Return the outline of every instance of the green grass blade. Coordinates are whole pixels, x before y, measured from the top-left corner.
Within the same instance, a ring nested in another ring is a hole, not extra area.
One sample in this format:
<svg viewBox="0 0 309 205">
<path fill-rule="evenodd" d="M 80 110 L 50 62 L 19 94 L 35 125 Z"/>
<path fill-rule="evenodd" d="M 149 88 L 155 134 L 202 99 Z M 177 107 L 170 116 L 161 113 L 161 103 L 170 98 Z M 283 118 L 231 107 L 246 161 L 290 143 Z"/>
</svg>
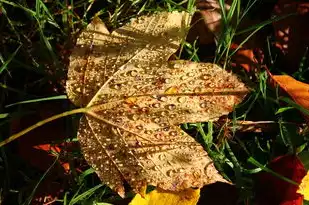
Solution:
<svg viewBox="0 0 309 205">
<path fill-rule="evenodd" d="M 35 99 L 22 101 L 11 104 L 5 106 L 5 108 L 11 107 L 17 105 L 24 104 L 33 103 L 45 101 L 58 100 L 63 100 L 67 99 L 67 96 L 65 95 L 57 95 L 59 96 L 55 96 L 42 98 Z"/>
<path fill-rule="evenodd" d="M 298 185 L 296 186 L 300 185 L 296 182 L 281 175 L 273 171 L 265 166 L 261 164 L 252 157 L 249 157 L 247 161 L 252 164 L 258 167 L 264 171 L 265 171 L 272 174 L 273 175 L 285 181 L 294 185 Z"/>
<path fill-rule="evenodd" d="M 75 197 L 70 201 L 69 205 L 73 205 L 82 200 L 86 198 L 86 197 L 90 197 L 91 195 L 95 193 L 95 191 L 102 187 L 103 186 L 105 185 L 102 184 L 100 184 L 90 189 Z"/>
<path fill-rule="evenodd" d="M 22 45 L 21 45 L 13 52 L 15 53 L 12 53 L 8 59 L 6 61 L 0 68 L 0 75 L 5 69 L 6 71 L 7 67 L 9 64 L 13 59 L 18 52 Z"/>
</svg>

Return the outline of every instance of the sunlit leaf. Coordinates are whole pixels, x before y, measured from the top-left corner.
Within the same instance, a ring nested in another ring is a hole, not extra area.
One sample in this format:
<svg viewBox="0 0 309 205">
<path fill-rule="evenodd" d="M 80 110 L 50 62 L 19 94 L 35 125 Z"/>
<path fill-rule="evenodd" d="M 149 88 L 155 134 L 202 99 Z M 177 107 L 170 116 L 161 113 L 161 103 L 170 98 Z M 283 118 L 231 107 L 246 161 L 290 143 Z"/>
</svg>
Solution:
<svg viewBox="0 0 309 205">
<path fill-rule="evenodd" d="M 272 78 L 278 83 L 280 87 L 286 91 L 293 99 L 297 104 L 306 109 L 309 110 L 309 85 L 302 82 L 296 80 L 290 76 L 286 75 L 273 75 Z"/>
<path fill-rule="evenodd" d="M 81 35 L 71 57 L 67 87 L 68 96 L 77 105 L 87 107 L 86 115 L 81 119 L 78 136 L 86 159 L 93 167 L 101 180 L 122 196 L 125 192 L 123 184 L 126 180 L 135 192 L 141 192 L 145 185 L 153 185 L 162 189 L 176 192 L 192 187 L 198 187 L 218 181 L 225 181 L 217 172 L 211 160 L 201 145 L 177 126 L 182 123 L 214 120 L 232 111 L 235 104 L 239 103 L 248 91 L 242 82 L 235 76 L 225 71 L 216 65 L 208 63 L 198 63 L 186 61 L 166 61 L 178 48 L 187 31 L 189 20 L 188 14 L 175 12 L 171 13 L 164 12 L 147 16 L 143 16 L 109 34 L 101 20 L 95 19 Z"/>
<path fill-rule="evenodd" d="M 158 189 L 160 190 L 154 190 L 149 193 L 144 197 L 143 197 L 139 194 L 136 195 L 130 203 L 129 205 L 195 205 L 197 202 L 199 198 L 200 193 L 200 189 L 187 189 L 180 192 L 170 192 L 162 190 Z"/>
</svg>

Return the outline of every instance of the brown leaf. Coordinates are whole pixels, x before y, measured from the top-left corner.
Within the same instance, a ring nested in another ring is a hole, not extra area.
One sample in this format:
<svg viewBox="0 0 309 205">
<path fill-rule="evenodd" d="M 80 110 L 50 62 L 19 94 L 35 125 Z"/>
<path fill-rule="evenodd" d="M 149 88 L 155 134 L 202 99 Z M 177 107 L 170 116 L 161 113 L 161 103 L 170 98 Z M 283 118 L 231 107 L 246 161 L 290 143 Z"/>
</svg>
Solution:
<svg viewBox="0 0 309 205">
<path fill-rule="evenodd" d="M 189 17 L 187 13 L 169 12 L 163 12 L 157 14 L 141 17 L 118 29 L 109 35 L 103 24 L 97 19 L 89 25 L 78 41 L 71 59 L 67 89 L 69 96 L 76 105 L 86 105 L 89 109 L 86 114 L 81 120 L 79 131 L 79 137 L 85 158 L 93 167 L 103 182 L 123 196 L 124 192 L 123 181 L 127 181 L 136 192 L 140 192 L 145 185 L 153 185 L 168 191 L 179 191 L 192 187 L 198 187 L 218 181 L 225 181 L 217 172 L 211 160 L 201 146 L 191 137 L 176 125 L 186 122 L 197 122 L 217 119 L 222 115 L 230 112 L 235 104 L 239 103 L 248 90 L 236 77 L 215 65 L 207 63 L 197 63 L 185 61 L 166 61 L 177 50 L 188 29 Z"/>
</svg>

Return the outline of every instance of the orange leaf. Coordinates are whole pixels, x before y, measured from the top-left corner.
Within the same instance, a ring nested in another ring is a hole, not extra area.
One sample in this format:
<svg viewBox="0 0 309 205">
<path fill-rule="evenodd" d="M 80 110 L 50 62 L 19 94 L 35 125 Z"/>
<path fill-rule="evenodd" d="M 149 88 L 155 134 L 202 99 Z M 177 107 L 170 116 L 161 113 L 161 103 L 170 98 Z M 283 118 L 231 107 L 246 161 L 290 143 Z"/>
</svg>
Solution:
<svg viewBox="0 0 309 205">
<path fill-rule="evenodd" d="M 290 76 L 286 75 L 273 75 L 272 78 L 278 83 L 280 87 L 286 91 L 293 99 L 296 103 L 305 108 L 309 110 L 309 85 L 307 84 L 296 80 Z"/>
</svg>

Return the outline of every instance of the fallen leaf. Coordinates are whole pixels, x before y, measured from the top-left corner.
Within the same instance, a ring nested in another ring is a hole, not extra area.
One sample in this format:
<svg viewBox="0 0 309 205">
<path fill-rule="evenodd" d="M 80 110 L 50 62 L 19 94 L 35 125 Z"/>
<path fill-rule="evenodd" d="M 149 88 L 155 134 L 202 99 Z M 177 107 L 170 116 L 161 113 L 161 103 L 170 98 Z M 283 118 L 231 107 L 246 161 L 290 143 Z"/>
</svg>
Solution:
<svg viewBox="0 0 309 205">
<path fill-rule="evenodd" d="M 81 119 L 78 136 L 85 158 L 94 169 L 102 181 L 124 197 L 125 190 L 123 185 L 124 181 L 128 182 L 135 192 L 140 193 L 145 185 L 152 185 L 165 190 L 178 192 L 191 187 L 198 187 L 218 181 L 226 182 L 217 172 L 211 160 L 201 145 L 177 126 L 182 123 L 214 120 L 231 111 L 235 104 L 239 103 L 248 91 L 242 82 L 235 76 L 225 71 L 216 65 L 208 63 L 198 63 L 186 61 L 167 61 L 172 54 L 176 52 L 188 29 L 189 15 L 184 12 L 160 13 L 141 17 L 116 30 L 110 34 L 104 25 L 99 19 L 95 19 L 81 35 L 72 54 L 67 83 L 67 90 L 69 98 L 77 105 L 88 107 L 86 115 Z"/>
<path fill-rule="evenodd" d="M 303 195 L 305 200 L 309 200 L 309 176 L 308 171 L 307 173 L 304 178 L 303 178 L 299 187 L 297 191 L 297 193 L 301 194 Z"/>
<path fill-rule="evenodd" d="M 274 79 L 282 89 L 286 91 L 293 99 L 296 103 L 308 110 L 309 110 L 309 85 L 305 83 L 296 80 L 292 77 L 287 75 L 272 75 L 272 79 Z"/>
<path fill-rule="evenodd" d="M 192 188 L 177 192 L 171 192 L 159 189 L 155 190 L 154 190 L 149 193 L 144 197 L 143 198 L 140 194 L 136 194 L 132 201 L 128 204 L 131 205 L 195 205 L 197 202 L 199 198 L 200 193 L 200 189 L 190 189 Z"/>
<path fill-rule="evenodd" d="M 256 181 L 257 187 L 257 199 L 261 205 L 271 205 L 275 204 L 280 205 L 302 205 L 303 201 L 303 196 L 297 192 L 298 186 L 290 183 L 271 174 L 267 172 L 259 173 Z M 306 174 L 306 172 L 302 163 L 298 157 L 293 155 L 288 155 L 286 156 L 282 156 L 275 159 L 269 164 L 269 168 L 273 171 L 296 182 L 296 183 L 300 183 L 303 178 Z"/>
</svg>

